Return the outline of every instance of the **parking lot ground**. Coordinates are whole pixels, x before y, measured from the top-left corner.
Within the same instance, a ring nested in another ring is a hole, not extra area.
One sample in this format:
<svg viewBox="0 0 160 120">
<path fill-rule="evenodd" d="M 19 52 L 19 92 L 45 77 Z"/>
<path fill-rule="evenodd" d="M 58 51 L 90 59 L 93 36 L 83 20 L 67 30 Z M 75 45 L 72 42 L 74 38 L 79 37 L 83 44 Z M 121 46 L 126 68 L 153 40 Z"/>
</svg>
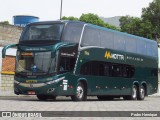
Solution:
<svg viewBox="0 0 160 120">
<path fill-rule="evenodd" d="M 81 102 L 75 102 L 71 101 L 70 97 L 57 97 L 57 100 L 55 101 L 50 100 L 46 101 L 40 101 L 34 96 L 1 96 L 0 99 L 0 111 L 53 111 L 78 111 L 78 112 L 85 111 L 98 111 L 97 113 L 101 111 L 113 111 L 113 114 L 117 113 L 118 114 L 119 113 L 115 111 L 135 111 L 133 112 L 140 111 L 160 111 L 160 96 L 150 96 L 145 98 L 145 100 L 141 101 L 133 101 L 120 99 L 116 99 L 109 101 L 98 101 L 97 97 L 88 97 L 87 101 Z M 86 118 L 87 117 L 73 117 L 72 114 L 70 119 L 78 120 L 85 119 L 90 120 L 105 119 L 106 117 L 92 117 L 92 115 Z M 107 119 L 127 119 L 123 117 L 117 118 L 118 117 L 113 118 L 108 116 Z M 144 117 L 130 117 L 130 119 L 144 119 Z M 156 118 L 148 117 L 146 119 L 150 120 L 151 119 L 160 119 L 160 118 Z M 63 117 L 58 118 L 62 120 L 64 119 L 68 119 L 70 118 L 64 117 Z M 52 119 L 48 117 L 46 118 L 41 118 L 43 119 Z M 20 119 L 22 118 L 17 118 Z M 41 119 L 37 118 L 40 120 Z"/>
</svg>

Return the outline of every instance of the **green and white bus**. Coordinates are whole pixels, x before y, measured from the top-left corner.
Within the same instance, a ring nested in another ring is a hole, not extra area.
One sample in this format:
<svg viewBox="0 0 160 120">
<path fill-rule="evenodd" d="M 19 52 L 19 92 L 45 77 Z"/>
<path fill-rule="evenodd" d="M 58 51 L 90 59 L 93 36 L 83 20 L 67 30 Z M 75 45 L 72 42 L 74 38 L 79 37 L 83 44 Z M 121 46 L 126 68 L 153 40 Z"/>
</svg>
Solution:
<svg viewBox="0 0 160 120">
<path fill-rule="evenodd" d="M 155 41 L 121 32 L 78 21 L 48 21 L 44 22 L 39 22 L 28 24 L 23 31 L 18 44 L 10 45 L 3 47 L 2 56 L 5 57 L 6 50 L 11 47 L 17 47 L 16 64 L 14 87 L 15 94 L 32 95 L 36 95 L 39 100 L 55 99 L 58 96 L 71 96 L 72 101 L 83 101 L 87 100 L 87 96 L 97 96 L 99 100 L 105 100 L 122 97 L 128 100 L 143 100 L 148 95 L 156 93 L 158 89 L 158 52 L 157 42 Z"/>
</svg>

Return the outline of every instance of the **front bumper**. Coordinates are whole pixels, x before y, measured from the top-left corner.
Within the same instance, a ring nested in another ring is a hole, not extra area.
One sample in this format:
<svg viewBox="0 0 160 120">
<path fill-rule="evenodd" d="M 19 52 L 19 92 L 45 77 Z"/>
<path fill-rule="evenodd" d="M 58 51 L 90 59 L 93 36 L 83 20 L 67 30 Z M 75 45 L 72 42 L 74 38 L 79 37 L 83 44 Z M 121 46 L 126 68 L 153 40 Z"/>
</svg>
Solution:
<svg viewBox="0 0 160 120">
<path fill-rule="evenodd" d="M 64 77 L 51 81 L 43 83 L 22 83 L 15 81 L 14 84 L 14 93 L 18 95 L 20 94 L 29 95 L 41 95 L 39 94 L 48 95 L 57 95 L 55 96 L 62 95 L 72 95 L 74 90 L 72 89 L 74 88 L 70 88 L 68 84 L 63 84 L 65 80 L 64 81 Z"/>
</svg>

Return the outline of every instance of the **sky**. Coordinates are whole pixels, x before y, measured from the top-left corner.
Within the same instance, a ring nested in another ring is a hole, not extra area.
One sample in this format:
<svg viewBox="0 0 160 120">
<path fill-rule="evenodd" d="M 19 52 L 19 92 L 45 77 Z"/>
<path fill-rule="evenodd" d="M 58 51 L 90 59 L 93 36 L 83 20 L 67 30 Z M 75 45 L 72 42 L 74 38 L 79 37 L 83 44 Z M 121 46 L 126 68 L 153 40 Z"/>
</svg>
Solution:
<svg viewBox="0 0 160 120">
<path fill-rule="evenodd" d="M 136 17 L 140 17 L 141 16 L 142 8 L 147 7 L 150 5 L 148 4 L 154 0 L 63 0 L 62 15 L 63 16 L 72 16 L 77 17 L 79 18 L 82 14 L 91 13 L 97 14 L 98 16 L 108 18 L 106 17 L 123 16 L 128 15 Z M 12 25 L 13 21 L 13 16 L 18 15 L 29 15 L 36 16 L 40 18 L 40 21 L 57 20 L 60 18 L 60 8 L 61 0 L 0 0 L 0 21 L 9 21 Z"/>
</svg>

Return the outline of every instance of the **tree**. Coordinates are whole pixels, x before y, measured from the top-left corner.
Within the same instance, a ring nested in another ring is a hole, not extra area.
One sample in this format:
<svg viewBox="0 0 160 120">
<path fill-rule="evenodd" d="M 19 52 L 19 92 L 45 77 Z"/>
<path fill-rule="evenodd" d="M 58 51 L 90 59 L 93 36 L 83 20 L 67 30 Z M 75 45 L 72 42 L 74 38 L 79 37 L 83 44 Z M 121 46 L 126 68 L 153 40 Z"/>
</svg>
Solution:
<svg viewBox="0 0 160 120">
<path fill-rule="evenodd" d="M 65 20 L 80 20 L 78 18 L 71 16 L 68 17 L 64 16 L 60 19 Z"/>
<path fill-rule="evenodd" d="M 153 2 L 149 4 L 149 7 L 145 8 L 142 9 L 142 15 L 141 16 L 143 20 L 147 20 L 151 21 L 151 22 L 153 25 L 154 26 L 160 25 L 160 0 L 154 0 Z"/>
<path fill-rule="evenodd" d="M 99 18 L 98 15 L 90 13 L 86 14 L 82 14 L 80 18 L 79 19 L 79 20 L 84 22 L 93 24 L 101 26 L 104 26 L 104 21 Z"/>
<path fill-rule="evenodd" d="M 140 36 L 145 37 L 151 39 L 155 39 L 153 35 L 153 26 L 150 21 L 147 20 L 145 21 L 142 20 L 140 24 L 139 31 L 138 29 L 139 35 Z"/>
<path fill-rule="evenodd" d="M 150 21 L 146 20 L 144 21 L 143 19 L 135 17 L 128 16 L 125 16 L 121 17 L 119 21 L 120 21 L 120 27 L 122 32 L 125 32 L 139 36 L 145 37 L 151 39 L 153 39 L 152 32 L 153 34 L 153 26 Z"/>
<path fill-rule="evenodd" d="M 122 31 L 125 32 L 144 37 L 152 39 L 156 39 L 160 38 L 160 0 L 153 0 L 153 2 L 148 5 L 150 6 L 142 9 L 142 13 L 141 18 L 132 17 L 128 16 L 124 16 L 120 18 L 120 26 Z"/>
<path fill-rule="evenodd" d="M 111 25 L 107 23 L 104 23 L 104 26 L 102 27 L 104 27 L 115 30 L 120 31 L 120 29 L 115 26 Z"/>
<path fill-rule="evenodd" d="M 90 13 L 86 14 L 83 14 L 79 17 L 81 18 L 77 18 L 72 16 L 67 17 L 65 16 L 62 17 L 62 20 L 78 20 L 84 22 L 93 24 L 104 27 L 109 28 L 115 30 L 120 30 L 118 28 L 114 26 L 104 22 L 102 19 L 100 19 L 98 15 Z"/>
<path fill-rule="evenodd" d="M 136 17 L 124 16 L 122 17 L 121 17 L 119 21 L 120 21 L 120 25 L 122 33 L 123 32 L 125 32 L 136 35 L 140 35 L 139 34 L 138 30 L 139 32 L 139 28 L 141 21 L 141 19 Z"/>
<path fill-rule="evenodd" d="M 3 21 L 1 22 L 0 23 L 1 24 L 9 25 L 8 24 L 10 23 L 7 21 Z"/>
<path fill-rule="evenodd" d="M 131 22 L 133 18 L 134 17 L 131 17 L 127 15 L 128 16 L 124 16 L 119 19 L 120 23 L 120 25 L 121 31 L 125 32 L 129 32 L 130 31 L 129 28 L 130 30 L 130 25 L 129 25 Z"/>
<path fill-rule="evenodd" d="M 102 19 L 100 19 L 98 15 L 90 13 L 86 14 L 82 14 L 79 19 L 81 21 L 88 23 L 94 24 L 99 26 L 108 28 L 116 30 L 120 30 L 118 28 L 114 26 L 104 22 Z"/>
<path fill-rule="evenodd" d="M 153 34 L 155 34 L 154 38 L 159 37 L 160 39 L 160 0 L 153 0 L 153 2 L 149 4 L 149 7 L 145 8 L 142 9 L 142 16 L 141 16 L 144 22 L 145 21 L 150 21 L 153 27 Z"/>
<path fill-rule="evenodd" d="M 139 36 L 145 37 L 151 39 L 153 39 L 152 33 L 153 31 L 153 26 L 150 21 L 146 20 L 144 21 L 143 19 L 135 17 L 128 16 L 124 16 L 122 17 L 121 17 L 119 21 L 120 21 L 120 25 L 122 33 L 123 32 L 125 32 Z"/>
</svg>

